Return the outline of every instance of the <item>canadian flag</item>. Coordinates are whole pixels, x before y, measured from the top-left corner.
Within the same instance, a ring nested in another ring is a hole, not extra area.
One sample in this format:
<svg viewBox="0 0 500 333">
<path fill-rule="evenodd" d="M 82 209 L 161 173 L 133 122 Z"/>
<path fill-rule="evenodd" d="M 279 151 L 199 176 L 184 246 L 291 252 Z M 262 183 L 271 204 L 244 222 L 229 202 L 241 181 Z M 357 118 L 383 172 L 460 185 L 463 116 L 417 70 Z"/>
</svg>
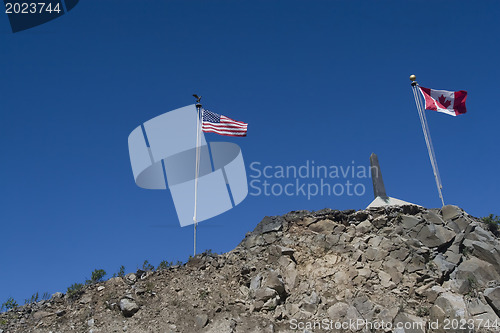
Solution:
<svg viewBox="0 0 500 333">
<path fill-rule="evenodd" d="M 425 100 L 425 109 L 428 110 L 438 111 L 444 113 L 454 116 L 466 113 L 466 108 L 465 103 L 467 95 L 467 92 L 462 90 L 460 91 L 456 91 L 436 90 L 422 87 L 418 86 Z"/>
</svg>

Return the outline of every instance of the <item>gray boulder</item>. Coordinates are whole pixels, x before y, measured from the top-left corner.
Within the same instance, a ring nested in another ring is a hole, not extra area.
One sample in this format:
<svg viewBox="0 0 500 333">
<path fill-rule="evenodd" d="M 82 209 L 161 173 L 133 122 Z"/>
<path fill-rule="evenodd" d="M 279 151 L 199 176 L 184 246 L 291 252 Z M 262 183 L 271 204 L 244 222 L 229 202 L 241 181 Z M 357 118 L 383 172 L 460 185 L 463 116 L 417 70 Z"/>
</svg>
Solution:
<svg viewBox="0 0 500 333">
<path fill-rule="evenodd" d="M 286 223 L 286 222 L 283 217 L 279 216 L 267 216 L 263 218 L 263 219 L 256 227 L 252 233 L 253 234 L 255 235 L 268 233 L 269 232 L 278 231 L 282 229 L 284 223 Z"/>
<path fill-rule="evenodd" d="M 137 275 L 134 273 L 130 273 L 126 275 L 125 276 L 125 282 L 131 285 L 135 284 L 137 281 Z"/>
<path fill-rule="evenodd" d="M 281 297 L 285 297 L 286 295 L 285 286 L 282 277 L 276 271 L 272 270 L 270 270 L 264 277 L 262 282 L 262 286 L 265 288 L 269 288 L 275 290 L 280 296 Z"/>
<path fill-rule="evenodd" d="M 195 317 L 195 322 L 197 327 L 202 328 L 206 326 L 208 322 L 208 316 L 205 314 L 200 314 Z"/>
<path fill-rule="evenodd" d="M 120 309 L 125 317 L 130 317 L 134 315 L 139 309 L 139 307 L 135 302 L 134 300 L 127 298 L 122 298 L 119 303 Z"/>
<path fill-rule="evenodd" d="M 431 321 L 439 323 L 439 329 L 435 332 L 446 332 L 443 326 L 445 319 L 449 319 L 451 321 L 456 320 L 460 321 L 469 319 L 469 315 L 466 308 L 466 305 L 462 296 L 447 292 L 441 294 L 436 300 L 434 304 L 430 310 L 430 317 Z M 468 332 L 467 329 L 462 330 L 458 329 L 453 332 Z"/>
<path fill-rule="evenodd" d="M 447 221 L 448 220 L 452 220 L 457 218 L 463 214 L 463 210 L 460 208 L 456 206 L 452 205 L 445 205 L 441 210 L 441 215 L 443 216 L 443 220 Z"/>
<path fill-rule="evenodd" d="M 413 216 L 409 216 L 405 215 L 403 217 L 402 215 L 401 223 L 404 229 L 412 229 L 420 223 L 420 220 Z"/>
<path fill-rule="evenodd" d="M 265 302 L 270 299 L 275 297 L 277 294 L 277 292 L 273 289 L 266 287 L 262 287 L 257 290 L 255 294 L 255 299 L 257 302 L 260 301 Z"/>
<path fill-rule="evenodd" d="M 487 286 L 486 285 L 491 281 L 500 279 L 499 275 L 492 264 L 486 262 L 474 257 L 472 257 L 462 262 L 452 274 L 455 281 L 451 286 L 455 291 L 461 294 L 464 294 L 475 288 Z"/>
<path fill-rule="evenodd" d="M 493 288 L 489 288 L 485 290 L 484 295 L 487 301 L 496 313 L 500 316 L 500 287 L 497 287 Z"/>
<path fill-rule="evenodd" d="M 426 246 L 432 248 L 441 246 L 452 241 L 456 234 L 452 231 L 440 225 L 428 224 L 423 227 L 417 235 L 416 238 L 422 242 Z"/>
<path fill-rule="evenodd" d="M 498 317 L 492 308 L 488 304 L 484 296 L 480 294 L 478 298 L 473 298 L 467 302 L 467 309 L 471 315 L 474 319 L 476 321 L 482 320 L 484 322 L 489 321 L 493 323 L 496 319 L 498 322 Z"/>
</svg>

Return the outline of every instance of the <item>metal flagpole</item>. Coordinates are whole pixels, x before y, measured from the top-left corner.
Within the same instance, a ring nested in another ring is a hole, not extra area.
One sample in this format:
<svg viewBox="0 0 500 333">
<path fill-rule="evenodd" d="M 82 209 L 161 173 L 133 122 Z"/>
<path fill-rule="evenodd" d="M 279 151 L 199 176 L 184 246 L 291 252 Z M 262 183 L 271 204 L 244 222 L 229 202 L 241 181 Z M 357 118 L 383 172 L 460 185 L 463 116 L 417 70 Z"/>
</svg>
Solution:
<svg viewBox="0 0 500 333">
<path fill-rule="evenodd" d="M 425 113 L 425 109 L 421 100 L 417 81 L 415 75 L 411 75 L 410 77 L 412 89 L 417 109 L 421 123 L 423 132 L 427 147 L 430 160 L 432 166 L 437 187 L 439 196 L 442 202 L 443 207 L 445 205 L 444 200 L 442 193 L 442 185 L 435 154 L 431 138 Z"/>
<path fill-rule="evenodd" d="M 201 129 L 201 110 L 202 106 L 200 102 L 201 98 L 195 94 L 193 95 L 197 100 L 196 108 L 197 110 L 197 124 L 196 153 L 195 176 L 195 182 L 194 205 L 194 213 L 193 217 L 194 225 L 194 256 L 196 256 L 196 247 L 197 225 L 197 200 L 198 180 L 200 164 L 200 149 L 201 133 L 200 135 Z"/>
</svg>

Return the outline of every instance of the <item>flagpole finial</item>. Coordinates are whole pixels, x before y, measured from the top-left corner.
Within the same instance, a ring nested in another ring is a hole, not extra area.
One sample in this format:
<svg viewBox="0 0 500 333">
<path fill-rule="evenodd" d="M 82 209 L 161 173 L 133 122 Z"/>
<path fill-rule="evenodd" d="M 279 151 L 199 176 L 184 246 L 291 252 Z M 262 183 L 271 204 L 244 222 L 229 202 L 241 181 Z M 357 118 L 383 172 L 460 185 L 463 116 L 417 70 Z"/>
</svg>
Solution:
<svg viewBox="0 0 500 333">
<path fill-rule="evenodd" d="M 409 77 L 412 82 L 411 83 L 412 86 L 416 86 L 417 84 L 416 77 L 413 73 L 412 75 L 409 76 L 411 77 Z"/>
<path fill-rule="evenodd" d="M 199 110 L 202 107 L 201 102 L 200 103 L 202 96 L 198 96 L 197 94 L 193 94 L 193 97 L 197 98 L 196 99 L 196 106 Z"/>
</svg>

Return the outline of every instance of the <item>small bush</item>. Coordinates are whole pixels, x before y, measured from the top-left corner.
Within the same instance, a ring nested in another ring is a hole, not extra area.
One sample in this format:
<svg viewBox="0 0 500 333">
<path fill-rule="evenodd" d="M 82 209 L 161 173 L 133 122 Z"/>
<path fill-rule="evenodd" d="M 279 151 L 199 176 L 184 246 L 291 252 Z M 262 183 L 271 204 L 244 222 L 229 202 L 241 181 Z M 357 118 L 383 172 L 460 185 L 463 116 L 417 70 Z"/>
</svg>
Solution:
<svg viewBox="0 0 500 333">
<path fill-rule="evenodd" d="M 124 277 L 125 275 L 125 268 L 122 264 L 122 267 L 121 265 L 117 274 L 118 277 Z"/>
<path fill-rule="evenodd" d="M 125 266 L 121 265 L 118 272 L 113 274 L 112 278 L 119 276 L 117 277 L 122 277 L 122 279 L 125 275 Z"/>
<path fill-rule="evenodd" d="M 205 250 L 202 254 L 207 256 L 211 256 L 213 255 L 217 256 L 218 254 L 211 249 L 209 249 Z"/>
<path fill-rule="evenodd" d="M 16 301 L 11 297 L 9 297 L 6 302 L 4 302 L 0 308 L 0 311 L 4 310 L 2 309 L 9 310 L 14 309 L 18 307 L 18 305 Z"/>
<path fill-rule="evenodd" d="M 171 262 L 166 261 L 168 260 L 163 260 L 163 262 L 162 260 L 158 266 L 158 269 L 161 270 L 167 269 L 174 264 Z"/>
<path fill-rule="evenodd" d="M 428 307 L 422 307 L 420 306 L 417 310 L 416 314 L 417 314 L 418 317 L 424 317 L 429 315 L 430 313 L 430 311 Z"/>
<path fill-rule="evenodd" d="M 144 271 L 152 271 L 154 270 L 154 266 L 149 263 L 148 260 L 145 260 L 143 264 L 142 269 Z"/>
<path fill-rule="evenodd" d="M 198 292 L 199 299 L 201 300 L 205 300 L 209 295 L 209 291 L 204 289 L 200 289 Z"/>
<path fill-rule="evenodd" d="M 48 300 L 52 297 L 51 296 L 48 292 L 44 292 L 44 294 L 42 296 L 42 300 Z"/>
<path fill-rule="evenodd" d="M 37 291 L 36 293 L 32 295 L 30 299 L 25 299 L 25 304 L 35 303 L 38 302 L 39 298 L 39 295 Z"/>
<path fill-rule="evenodd" d="M 82 291 L 83 287 L 83 285 L 79 283 L 74 283 L 74 284 L 67 288 L 67 294 L 69 298 L 74 298 L 79 295 Z"/>
<path fill-rule="evenodd" d="M 492 214 L 488 215 L 490 216 L 484 217 L 482 219 L 483 223 L 485 223 L 488 230 L 492 232 L 495 236 L 499 237 L 500 235 L 499 227 L 500 225 L 500 217 Z"/>
<path fill-rule="evenodd" d="M 98 282 L 101 282 L 106 274 L 106 272 L 102 269 L 95 269 L 91 274 L 91 279 L 86 281 L 86 284 L 94 284 Z"/>
<path fill-rule="evenodd" d="M 469 287 L 472 289 L 478 288 L 477 287 L 477 281 L 472 277 L 468 277 L 467 279 Z"/>
<path fill-rule="evenodd" d="M 52 297 L 51 296 L 48 292 L 44 292 L 40 299 L 39 294 L 37 291 L 36 293 L 32 295 L 30 299 L 25 299 L 25 304 L 35 303 L 41 300 L 48 300 Z"/>
</svg>

